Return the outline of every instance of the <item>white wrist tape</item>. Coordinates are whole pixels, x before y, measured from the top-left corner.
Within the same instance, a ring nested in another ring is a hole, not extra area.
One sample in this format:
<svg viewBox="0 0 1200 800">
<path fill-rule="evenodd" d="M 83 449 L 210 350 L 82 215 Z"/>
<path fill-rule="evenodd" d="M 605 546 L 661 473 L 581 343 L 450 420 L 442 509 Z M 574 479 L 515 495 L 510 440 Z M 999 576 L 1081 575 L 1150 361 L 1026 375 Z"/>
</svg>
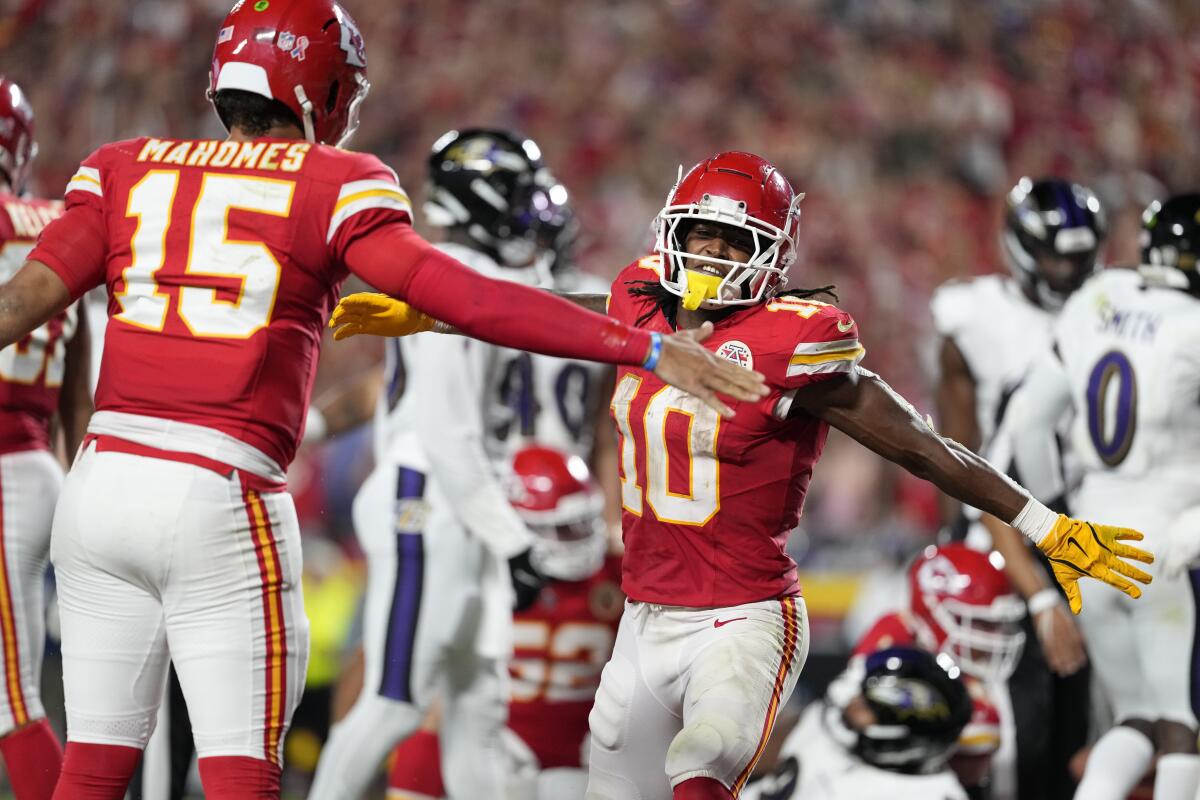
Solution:
<svg viewBox="0 0 1200 800">
<path fill-rule="evenodd" d="M 1044 611 L 1062 605 L 1063 601 L 1057 590 L 1048 587 L 1038 591 L 1027 600 L 1027 607 L 1030 615 L 1035 617 Z"/>
<path fill-rule="evenodd" d="M 1060 516 L 1031 496 L 1027 503 L 1020 512 L 1009 524 L 1020 531 L 1036 544 L 1040 542 L 1054 527 Z"/>
</svg>

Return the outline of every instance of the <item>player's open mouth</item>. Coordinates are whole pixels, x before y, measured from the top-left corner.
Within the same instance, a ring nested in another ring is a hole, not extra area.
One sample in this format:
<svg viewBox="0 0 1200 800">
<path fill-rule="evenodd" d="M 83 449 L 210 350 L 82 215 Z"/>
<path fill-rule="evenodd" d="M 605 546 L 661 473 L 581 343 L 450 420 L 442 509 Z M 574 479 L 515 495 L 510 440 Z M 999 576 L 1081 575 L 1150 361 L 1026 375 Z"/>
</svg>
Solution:
<svg viewBox="0 0 1200 800">
<path fill-rule="evenodd" d="M 720 277 L 724 277 L 725 273 L 717 267 L 706 264 L 701 264 L 688 268 L 698 272 L 714 275 Z"/>
</svg>

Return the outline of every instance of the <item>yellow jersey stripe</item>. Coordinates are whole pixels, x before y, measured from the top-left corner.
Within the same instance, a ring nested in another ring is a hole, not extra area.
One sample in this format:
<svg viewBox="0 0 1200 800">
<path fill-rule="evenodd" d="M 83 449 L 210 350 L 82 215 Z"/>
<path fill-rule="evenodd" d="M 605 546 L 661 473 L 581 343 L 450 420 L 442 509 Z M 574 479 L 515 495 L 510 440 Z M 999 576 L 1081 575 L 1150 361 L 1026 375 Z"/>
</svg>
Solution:
<svg viewBox="0 0 1200 800">
<path fill-rule="evenodd" d="M 387 189 L 377 189 L 364 191 L 349 195 L 338 200 L 334 208 L 334 214 L 335 216 L 345 207 L 351 203 L 364 199 L 372 197 L 389 197 L 406 205 L 411 205 L 410 199 L 403 191 Z"/>
<path fill-rule="evenodd" d="M 856 360 L 865 354 L 865 348 L 860 346 L 854 349 L 815 354 L 801 354 L 793 355 L 789 361 L 789 365 L 804 365 L 819 364 L 847 360 Z"/>
</svg>

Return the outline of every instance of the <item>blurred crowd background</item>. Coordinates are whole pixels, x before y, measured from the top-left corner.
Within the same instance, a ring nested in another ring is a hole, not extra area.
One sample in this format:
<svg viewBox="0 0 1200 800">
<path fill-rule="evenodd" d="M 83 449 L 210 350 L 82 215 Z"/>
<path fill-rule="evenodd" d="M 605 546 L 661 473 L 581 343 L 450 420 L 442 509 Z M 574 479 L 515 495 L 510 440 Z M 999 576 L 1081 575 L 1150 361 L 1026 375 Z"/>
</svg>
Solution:
<svg viewBox="0 0 1200 800">
<path fill-rule="evenodd" d="M 1192 0 L 443 0 L 344 0 L 366 38 L 372 88 L 353 147 L 378 154 L 418 196 L 426 157 L 435 138 L 449 128 L 476 125 L 515 127 L 533 137 L 573 196 L 585 235 L 578 255 L 584 268 L 607 278 L 650 249 L 650 226 L 679 168 L 724 148 L 751 150 L 775 162 L 803 193 L 802 256 L 791 277 L 794 286 L 836 284 L 842 305 L 859 319 L 868 353 L 864 365 L 882 373 L 923 411 L 931 410 L 933 343 L 927 305 L 932 288 L 948 279 L 1004 269 L 996 239 L 1006 190 L 1022 175 L 1058 174 L 1094 187 L 1110 213 L 1107 263 L 1133 262 L 1140 211 L 1151 198 L 1200 185 L 1200 4 Z M 204 93 L 213 38 L 230 0 L 0 0 L 0 71 L 24 85 L 38 115 L 37 193 L 57 197 L 79 161 L 101 143 L 139 135 L 222 136 Z M 823 618 L 839 623 L 866 571 L 898 563 L 935 535 L 939 522 L 933 490 L 884 466 L 863 450 L 833 436 L 793 546 L 805 570 L 817 635 Z M 314 587 L 326 584 L 330 598 L 310 602 L 352 604 L 357 565 L 348 508 L 358 482 L 369 470 L 369 436 L 362 431 L 303 453 L 290 478 L 312 546 L 305 551 Z M 377 342 L 327 345 L 317 394 L 377 359 Z M 319 622 L 314 619 L 315 662 L 321 664 Z"/>
</svg>

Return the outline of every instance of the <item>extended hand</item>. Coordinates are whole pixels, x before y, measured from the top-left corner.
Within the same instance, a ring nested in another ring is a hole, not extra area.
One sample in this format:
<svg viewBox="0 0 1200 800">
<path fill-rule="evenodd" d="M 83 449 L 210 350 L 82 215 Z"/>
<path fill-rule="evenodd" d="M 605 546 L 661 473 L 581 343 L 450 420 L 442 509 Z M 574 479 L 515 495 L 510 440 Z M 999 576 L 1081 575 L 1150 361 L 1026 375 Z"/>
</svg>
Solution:
<svg viewBox="0 0 1200 800">
<path fill-rule="evenodd" d="M 432 330 L 437 321 L 402 301 L 381 293 L 360 292 L 348 295 L 340 300 L 331 317 L 329 327 L 334 328 L 334 340 L 338 341 L 361 334 L 391 337 L 400 337 Z"/>
<path fill-rule="evenodd" d="M 706 321 L 700 328 L 681 331 L 663 338 L 663 351 L 654 372 L 661 380 L 694 395 L 725 417 L 733 417 L 733 410 L 715 395 L 719 392 L 741 401 L 756 402 L 768 393 L 762 374 L 739 366 L 719 357 L 699 344 L 713 333 L 713 325 Z"/>
<path fill-rule="evenodd" d="M 1081 599 L 1077 582 L 1081 577 L 1088 576 L 1104 582 L 1135 599 L 1141 596 L 1141 590 L 1129 578 L 1148 585 L 1152 579 L 1150 575 L 1124 559 L 1152 563 L 1154 559 L 1152 553 L 1121 542 L 1143 540 L 1143 534 L 1136 530 L 1092 523 L 1059 515 L 1054 527 L 1037 545 L 1050 561 L 1055 577 L 1066 593 L 1072 612 L 1078 614 L 1081 608 Z"/>
</svg>

